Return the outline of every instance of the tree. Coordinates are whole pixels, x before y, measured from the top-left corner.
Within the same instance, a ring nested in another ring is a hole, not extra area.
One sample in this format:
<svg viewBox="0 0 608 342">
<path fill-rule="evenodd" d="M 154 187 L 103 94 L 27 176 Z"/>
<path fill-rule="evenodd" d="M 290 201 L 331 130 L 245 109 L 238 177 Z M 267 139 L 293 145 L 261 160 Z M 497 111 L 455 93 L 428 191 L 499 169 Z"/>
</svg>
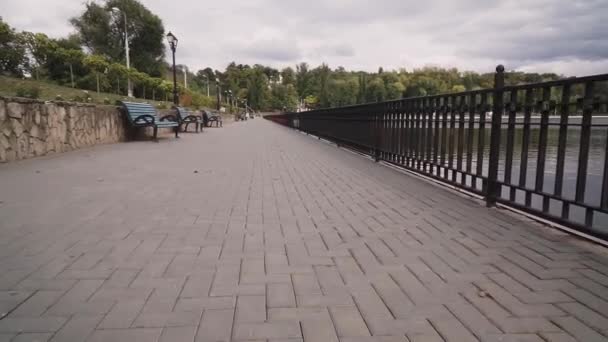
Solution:
<svg viewBox="0 0 608 342">
<path fill-rule="evenodd" d="M 387 99 L 393 100 L 394 99 L 398 99 L 402 97 L 405 90 L 405 86 L 399 81 L 394 81 L 396 82 L 389 83 L 386 87 Z"/>
<path fill-rule="evenodd" d="M 311 76 L 309 72 L 309 67 L 307 63 L 301 63 L 296 66 L 296 87 L 298 94 L 300 98 L 305 98 L 309 95 L 312 95 L 312 91 Z"/>
<path fill-rule="evenodd" d="M 24 42 L 23 37 L 0 18 L 0 73 L 13 76 L 22 77 L 24 76 L 24 72 L 27 68 L 28 61 L 26 57 L 26 48 Z"/>
<path fill-rule="evenodd" d="M 323 64 L 315 70 L 318 78 L 319 86 L 318 90 L 319 98 L 319 103 L 322 109 L 331 106 L 330 97 L 329 82 L 330 78 L 331 70 L 328 65 Z"/>
<path fill-rule="evenodd" d="M 29 68 L 28 73 L 34 76 L 37 80 L 47 72 L 44 69 L 47 63 L 49 54 L 52 52 L 53 42 L 49 37 L 42 33 L 34 33 L 25 31 L 21 33 L 26 51 L 26 55 L 29 57 Z"/>
<path fill-rule="evenodd" d="M 297 92 L 293 84 L 276 84 L 272 86 L 271 95 L 271 101 L 270 106 L 276 109 L 281 109 L 289 111 L 294 111 L 297 107 L 298 103 L 298 99 Z"/>
<path fill-rule="evenodd" d="M 57 54 L 62 61 L 69 67 L 70 77 L 70 82 L 73 89 L 75 87 L 74 68 L 75 64 L 83 65 L 84 53 L 80 50 L 60 48 L 57 50 Z"/>
<path fill-rule="evenodd" d="M 96 76 L 97 92 L 100 93 L 100 75 L 106 72 L 108 68 L 109 64 L 105 58 L 105 57 L 98 55 L 89 55 L 84 58 L 84 65 L 86 66 L 94 72 Z"/>
<path fill-rule="evenodd" d="M 268 96 L 268 78 L 264 72 L 263 66 L 255 65 L 247 81 L 247 86 L 248 92 L 247 97 L 249 106 L 254 109 L 258 110 L 266 108 L 267 104 Z"/>
<path fill-rule="evenodd" d="M 136 0 L 105 0 L 105 4 L 98 4 L 94 2 L 86 3 L 84 12 L 78 17 L 71 19 L 71 23 L 76 29 L 81 38 L 83 43 L 92 53 L 106 56 L 111 62 L 125 62 L 125 30 L 124 13 L 127 18 L 127 29 L 130 48 L 131 65 L 136 69 L 153 76 L 160 76 L 162 71 L 164 54 L 164 29 L 161 19 Z M 111 8 L 117 8 L 120 10 L 115 12 Z"/>
<path fill-rule="evenodd" d="M 296 76 L 294 70 L 290 67 L 285 67 L 281 72 L 282 84 L 285 85 L 290 85 L 288 84 L 295 85 L 296 83 Z"/>
<path fill-rule="evenodd" d="M 366 102 L 380 102 L 386 100 L 386 88 L 383 81 L 380 77 L 376 77 L 370 81 L 367 86 Z"/>
<path fill-rule="evenodd" d="M 121 80 L 126 81 L 128 74 L 128 69 L 124 65 L 117 63 L 111 63 L 108 68 L 108 75 L 112 83 L 116 84 L 116 85 L 117 94 L 120 94 L 120 84 Z"/>
</svg>

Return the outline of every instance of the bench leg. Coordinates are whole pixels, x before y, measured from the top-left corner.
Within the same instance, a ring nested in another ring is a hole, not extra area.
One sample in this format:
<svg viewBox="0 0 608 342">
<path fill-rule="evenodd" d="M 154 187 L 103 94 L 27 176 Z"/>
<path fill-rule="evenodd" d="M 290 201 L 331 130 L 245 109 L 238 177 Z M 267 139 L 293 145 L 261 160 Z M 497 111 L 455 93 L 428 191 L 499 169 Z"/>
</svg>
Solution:
<svg viewBox="0 0 608 342">
<path fill-rule="evenodd" d="M 153 138 L 156 142 L 158 140 L 157 137 L 158 128 L 159 127 L 155 126 L 153 128 Z"/>
<path fill-rule="evenodd" d="M 178 134 L 179 130 L 179 126 L 178 125 L 175 129 L 175 138 L 179 138 Z"/>
</svg>

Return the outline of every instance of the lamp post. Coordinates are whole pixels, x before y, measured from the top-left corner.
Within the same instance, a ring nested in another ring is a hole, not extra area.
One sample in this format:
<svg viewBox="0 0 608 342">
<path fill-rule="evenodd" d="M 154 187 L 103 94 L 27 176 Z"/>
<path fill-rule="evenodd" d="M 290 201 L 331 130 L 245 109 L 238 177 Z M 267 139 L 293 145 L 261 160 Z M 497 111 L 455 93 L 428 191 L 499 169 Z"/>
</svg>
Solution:
<svg viewBox="0 0 608 342">
<path fill-rule="evenodd" d="M 188 89 L 187 78 L 188 69 L 187 66 L 184 65 L 182 70 L 184 74 L 184 88 L 187 89 Z"/>
<path fill-rule="evenodd" d="M 118 8 L 114 7 L 110 9 L 115 13 L 118 12 L 122 12 L 122 13 L 124 17 L 125 50 L 126 60 L 126 66 L 129 71 L 130 68 L 130 54 L 129 47 L 128 32 L 127 19 L 126 12 L 122 11 Z M 127 87 L 128 97 L 133 97 L 133 91 L 131 81 L 129 75 L 127 78 Z"/>
<path fill-rule="evenodd" d="M 230 100 L 229 98 L 230 111 L 232 114 L 233 110 L 233 105 L 232 107 L 233 97 L 232 90 L 228 90 L 229 96 Z"/>
<path fill-rule="evenodd" d="M 207 93 L 207 97 L 209 97 L 210 96 L 209 91 L 209 79 L 208 75 L 204 75 L 205 80 L 206 78 Z"/>
<path fill-rule="evenodd" d="M 172 51 L 173 63 L 173 81 L 174 85 L 173 90 L 173 101 L 175 105 L 178 105 L 177 83 L 176 72 L 175 54 L 178 42 L 177 36 L 176 38 L 170 31 L 167 35 L 167 39 L 169 43 L 170 47 Z"/>
<path fill-rule="evenodd" d="M 217 105 L 217 110 L 220 111 L 221 107 L 221 94 L 220 83 L 219 78 L 216 78 L 216 87 Z"/>
</svg>

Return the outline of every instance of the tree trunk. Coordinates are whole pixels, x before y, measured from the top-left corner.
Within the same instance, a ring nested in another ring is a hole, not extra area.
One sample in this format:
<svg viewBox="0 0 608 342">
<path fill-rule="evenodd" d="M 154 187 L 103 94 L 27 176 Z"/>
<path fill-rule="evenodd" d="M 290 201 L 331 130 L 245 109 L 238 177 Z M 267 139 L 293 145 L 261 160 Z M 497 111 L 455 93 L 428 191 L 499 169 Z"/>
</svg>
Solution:
<svg viewBox="0 0 608 342">
<path fill-rule="evenodd" d="M 143 86 L 143 98 L 146 99 L 146 88 L 147 87 Z"/>
<path fill-rule="evenodd" d="M 100 92 L 100 88 L 99 73 L 96 73 L 97 90 L 98 95 Z"/>
<path fill-rule="evenodd" d="M 72 88 L 75 88 L 74 80 L 73 71 L 72 63 L 69 64 L 69 65 L 71 81 Z"/>
<path fill-rule="evenodd" d="M 118 78 L 117 81 L 117 94 L 120 95 L 120 78 Z"/>
<path fill-rule="evenodd" d="M 155 101 L 155 90 L 153 87 L 152 94 L 152 100 Z"/>
</svg>

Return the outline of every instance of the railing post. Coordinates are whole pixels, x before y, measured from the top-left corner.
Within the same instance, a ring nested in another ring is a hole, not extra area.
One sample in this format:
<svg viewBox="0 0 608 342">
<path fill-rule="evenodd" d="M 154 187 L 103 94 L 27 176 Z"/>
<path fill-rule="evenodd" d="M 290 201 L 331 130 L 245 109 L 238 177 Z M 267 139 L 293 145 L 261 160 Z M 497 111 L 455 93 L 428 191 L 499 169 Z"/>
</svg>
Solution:
<svg viewBox="0 0 608 342">
<path fill-rule="evenodd" d="M 374 141 L 374 160 L 377 162 L 381 161 L 380 160 L 380 138 L 381 140 L 380 133 L 380 116 L 379 112 L 375 112 L 374 115 L 373 133 Z"/>
<path fill-rule="evenodd" d="M 493 104 L 493 108 L 491 126 L 491 136 L 489 156 L 489 166 L 487 184 L 486 203 L 488 207 L 495 205 L 497 199 L 500 195 L 501 190 L 501 186 L 498 182 L 498 171 L 500 151 L 500 141 L 502 118 L 504 107 L 503 103 L 504 85 L 504 66 L 497 65 L 494 81 Z M 484 115 L 486 113 L 480 113 Z"/>
</svg>

